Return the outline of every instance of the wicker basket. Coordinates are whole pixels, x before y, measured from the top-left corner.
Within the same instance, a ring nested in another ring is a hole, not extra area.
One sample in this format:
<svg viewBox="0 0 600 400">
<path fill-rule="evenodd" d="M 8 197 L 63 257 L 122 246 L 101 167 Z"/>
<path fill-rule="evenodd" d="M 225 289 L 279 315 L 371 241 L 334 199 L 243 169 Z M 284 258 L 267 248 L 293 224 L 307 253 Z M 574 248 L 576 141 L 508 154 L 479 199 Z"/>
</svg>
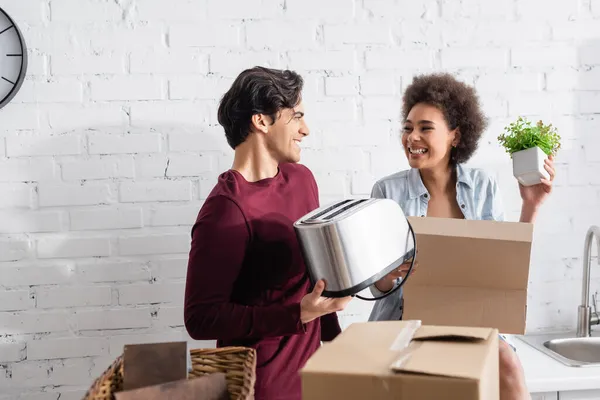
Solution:
<svg viewBox="0 0 600 400">
<path fill-rule="evenodd" d="M 256 352 L 253 348 L 239 347 L 225 347 L 214 349 L 191 349 L 192 369 L 189 374 L 189 379 L 219 372 L 226 373 L 228 389 L 231 400 L 254 400 L 255 369 L 256 365 Z M 92 385 L 84 397 L 84 400 L 115 400 L 115 393 L 123 390 L 123 369 L 122 356 L 119 356 Z"/>
</svg>

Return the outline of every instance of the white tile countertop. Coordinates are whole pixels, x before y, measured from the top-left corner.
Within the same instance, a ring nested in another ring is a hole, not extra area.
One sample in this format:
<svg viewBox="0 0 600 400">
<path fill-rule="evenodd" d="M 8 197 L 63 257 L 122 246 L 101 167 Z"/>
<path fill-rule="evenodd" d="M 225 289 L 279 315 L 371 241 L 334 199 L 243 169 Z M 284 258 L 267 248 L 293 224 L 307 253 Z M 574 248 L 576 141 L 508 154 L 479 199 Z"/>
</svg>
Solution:
<svg viewBox="0 0 600 400">
<path fill-rule="evenodd" d="M 553 392 L 600 389 L 600 366 L 586 367 L 572 367 L 568 366 L 538 350 L 527 343 L 521 341 L 519 336 L 511 336 L 508 341 L 515 346 L 518 355 L 523 365 L 528 389 L 530 393 Z"/>
</svg>

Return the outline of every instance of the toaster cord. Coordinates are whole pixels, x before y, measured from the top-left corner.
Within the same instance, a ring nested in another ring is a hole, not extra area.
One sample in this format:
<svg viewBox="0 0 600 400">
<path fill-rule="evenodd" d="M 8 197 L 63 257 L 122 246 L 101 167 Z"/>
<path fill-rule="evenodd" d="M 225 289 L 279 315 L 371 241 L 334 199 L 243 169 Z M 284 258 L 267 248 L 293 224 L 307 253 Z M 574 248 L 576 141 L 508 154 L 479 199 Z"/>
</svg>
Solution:
<svg viewBox="0 0 600 400">
<path fill-rule="evenodd" d="M 417 255 L 417 247 L 416 236 L 413 228 L 409 221 L 407 220 L 408 225 L 410 229 L 413 240 L 413 255 L 412 259 L 411 264 L 404 279 L 402 279 L 400 283 L 395 287 L 388 292 L 381 296 L 377 297 L 369 298 L 363 297 L 357 294 L 354 296 L 362 300 L 369 301 L 374 301 L 382 299 L 390 295 L 395 292 L 405 284 L 409 277 L 412 271 Z"/>
</svg>

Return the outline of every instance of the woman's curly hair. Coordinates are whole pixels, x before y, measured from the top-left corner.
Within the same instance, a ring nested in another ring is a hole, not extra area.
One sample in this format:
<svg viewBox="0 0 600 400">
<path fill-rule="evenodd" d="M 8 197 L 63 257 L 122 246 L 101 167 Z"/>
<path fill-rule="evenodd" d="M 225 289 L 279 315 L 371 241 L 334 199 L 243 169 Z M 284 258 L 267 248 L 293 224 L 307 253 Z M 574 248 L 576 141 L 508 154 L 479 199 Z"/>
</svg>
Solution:
<svg viewBox="0 0 600 400">
<path fill-rule="evenodd" d="M 452 155 L 452 163 L 463 163 L 469 160 L 477 148 L 480 137 L 487 126 L 487 120 L 480 107 L 478 96 L 474 88 L 459 81 L 449 73 L 435 73 L 433 74 L 416 76 L 406 90 L 403 96 L 403 103 L 402 116 L 405 121 L 411 109 L 418 103 L 425 103 L 435 106 L 443 112 L 448 126 L 452 130 L 458 127 L 460 132 L 460 140 Z"/>
</svg>

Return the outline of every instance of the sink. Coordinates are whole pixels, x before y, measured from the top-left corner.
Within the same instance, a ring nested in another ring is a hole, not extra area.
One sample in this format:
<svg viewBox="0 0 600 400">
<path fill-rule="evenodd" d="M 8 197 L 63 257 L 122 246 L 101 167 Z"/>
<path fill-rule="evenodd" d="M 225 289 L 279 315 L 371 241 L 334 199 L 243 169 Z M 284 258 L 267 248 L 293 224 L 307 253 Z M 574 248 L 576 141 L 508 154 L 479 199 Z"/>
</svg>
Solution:
<svg viewBox="0 0 600 400">
<path fill-rule="evenodd" d="M 600 367 L 600 339 L 595 331 L 593 336 L 587 337 L 577 337 L 576 332 L 568 332 L 570 333 L 518 336 L 518 339 L 540 351 L 570 367 Z"/>
</svg>

